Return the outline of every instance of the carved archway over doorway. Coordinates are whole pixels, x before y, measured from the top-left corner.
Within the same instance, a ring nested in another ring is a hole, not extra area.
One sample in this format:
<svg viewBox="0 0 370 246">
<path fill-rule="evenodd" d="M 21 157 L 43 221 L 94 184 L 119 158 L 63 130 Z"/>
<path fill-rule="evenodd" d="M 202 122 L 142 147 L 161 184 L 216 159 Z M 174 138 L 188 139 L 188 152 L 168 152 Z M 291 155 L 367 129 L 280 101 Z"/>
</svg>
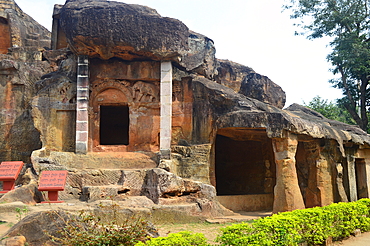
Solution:
<svg viewBox="0 0 370 246">
<path fill-rule="evenodd" d="M 92 151 L 101 152 L 153 151 L 157 151 L 159 146 L 158 133 L 159 135 L 159 84 L 154 82 L 115 80 L 97 80 L 92 83 L 92 90 L 90 104 L 90 131 L 91 147 Z"/>
</svg>

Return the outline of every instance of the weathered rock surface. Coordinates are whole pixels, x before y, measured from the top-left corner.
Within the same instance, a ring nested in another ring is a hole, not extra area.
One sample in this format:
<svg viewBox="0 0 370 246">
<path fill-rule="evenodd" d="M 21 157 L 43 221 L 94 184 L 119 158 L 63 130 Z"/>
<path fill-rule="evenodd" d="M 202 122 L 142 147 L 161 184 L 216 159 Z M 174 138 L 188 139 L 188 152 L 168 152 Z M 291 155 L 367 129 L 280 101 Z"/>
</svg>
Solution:
<svg viewBox="0 0 370 246">
<path fill-rule="evenodd" d="M 205 76 L 205 77 L 210 79 L 214 79 L 214 77 L 217 73 L 217 61 L 215 55 L 216 51 L 213 40 L 201 34 L 190 31 L 188 41 L 189 49 L 182 51 L 182 55 L 180 59 L 179 63 L 182 67 L 186 68 L 187 71 Z"/>
<path fill-rule="evenodd" d="M 211 148 L 212 148 L 211 144 L 203 144 L 201 145 L 182 146 L 178 145 L 172 146 L 171 150 L 172 152 L 172 158 L 171 165 L 168 167 L 170 172 L 174 173 L 182 178 L 189 179 L 201 182 L 208 184 L 210 183 L 209 176 L 209 167 Z"/>
<path fill-rule="evenodd" d="M 1 104 L 0 119 L 0 161 L 11 160 L 20 160 L 30 163 L 29 157 L 32 151 L 41 147 L 39 132 L 35 129 L 30 110 L 31 110 L 29 102 L 35 93 L 34 86 L 35 82 L 44 74 L 50 71 L 48 62 L 42 60 L 42 51 L 46 48 L 50 47 L 50 32 L 35 21 L 21 10 L 13 0 L 5 0 L 0 3 L 0 74 L 0 100 Z"/>
<path fill-rule="evenodd" d="M 0 40 L 0 54 L 7 54 L 7 48 L 15 47 L 13 48 L 17 50 L 17 47 L 32 47 L 37 49 L 50 48 L 50 42 L 51 34 L 46 28 L 42 26 L 38 23 L 31 17 L 22 11 L 15 2 L 14 0 L 3 0 L 0 4 L 0 17 L 1 19 L 0 30 L 2 34 L 1 37 L 2 43 Z M 6 35 L 9 34 L 8 38 Z M 8 47 L 5 46 L 7 43 Z M 3 42 L 7 40 L 7 42 Z"/>
<path fill-rule="evenodd" d="M 335 140 L 339 143 L 339 147 L 344 154 L 343 143 L 348 142 L 353 142 L 361 145 L 370 143 L 370 136 L 358 127 L 327 119 L 318 113 L 300 105 L 294 104 L 284 110 L 272 105 L 267 104 L 255 99 L 236 93 L 231 89 L 199 76 L 193 76 L 194 96 L 194 101 L 195 109 L 193 112 L 195 120 L 194 124 L 200 125 L 199 129 L 195 129 L 200 134 L 195 134 L 197 137 L 196 141 L 206 143 L 210 141 L 208 133 L 213 132 L 217 129 L 229 127 L 252 128 L 266 128 L 267 135 L 271 138 L 281 138 L 284 131 L 290 131 L 296 134 L 300 134 L 309 136 L 313 138 L 322 138 Z M 203 122 L 215 122 L 212 124 L 206 124 Z"/>
<path fill-rule="evenodd" d="M 7 237 L 12 237 L 21 235 L 25 237 L 28 244 L 32 246 L 41 245 L 50 246 L 59 245 L 53 242 L 49 236 L 49 235 L 58 237 L 59 235 L 58 231 L 66 225 L 64 221 L 68 221 L 70 217 L 66 212 L 62 211 L 45 211 L 36 213 L 30 215 L 25 218 L 12 227 L 4 236 Z"/>
<path fill-rule="evenodd" d="M 177 63 L 187 71 L 201 74 L 208 78 L 212 79 L 217 73 L 217 64 L 215 56 L 215 49 L 213 41 L 204 35 L 191 31 L 180 21 L 175 19 L 160 16 L 155 10 L 145 6 L 135 5 L 103 0 L 95 0 L 93 1 L 68 1 L 57 13 L 60 26 L 65 34 L 69 44 L 75 53 L 87 55 L 90 57 L 98 57 L 105 60 L 115 57 L 121 58 L 125 60 L 146 59 L 161 60 L 166 59 L 171 60 Z M 82 18 L 85 22 L 79 22 Z"/>
<path fill-rule="evenodd" d="M 253 98 L 265 103 L 270 104 L 282 109 L 285 105 L 286 97 L 285 93 L 282 88 L 273 82 L 266 76 L 261 75 L 257 73 L 250 73 L 242 81 L 239 93 L 240 93 L 248 97 Z"/>
<path fill-rule="evenodd" d="M 297 136 L 290 134 L 286 138 L 276 139 L 273 140 L 273 147 L 275 155 L 276 161 L 276 176 L 279 177 L 274 188 L 274 198 L 273 213 L 276 213 L 286 211 L 291 211 L 297 209 L 304 209 L 305 206 L 297 180 L 298 180 L 297 176 L 296 163 L 295 155 L 297 150 L 298 140 Z"/>
<path fill-rule="evenodd" d="M 34 94 L 34 84 L 42 75 L 48 71 L 48 63 L 43 61 L 25 62 L 14 59 L 12 56 L 4 55 L 0 55 L 0 100 L 2 103 L 2 109 L 0 112 L 0 134 L 1 138 L 0 145 L 0 161 L 11 160 L 21 160 L 29 163 L 29 156 L 33 150 L 40 148 L 41 144 L 40 139 L 39 132 L 35 129 L 31 113 L 30 101 Z"/>
<path fill-rule="evenodd" d="M 215 78 L 216 82 L 232 89 L 236 92 L 239 93 L 242 81 L 250 74 L 256 72 L 251 68 L 234 62 L 227 60 L 225 60 L 217 59 L 218 63 L 217 69 L 218 73 Z"/>
<path fill-rule="evenodd" d="M 60 193 L 60 198 L 73 198 L 67 195 L 72 193 L 71 189 L 76 189 L 75 197 L 90 202 L 98 200 L 111 198 L 117 201 L 131 200 L 134 196 L 144 196 L 148 198 L 156 204 L 167 205 L 176 205 L 186 203 L 199 203 L 204 204 L 205 210 L 201 208 L 199 213 L 214 213 L 219 215 L 225 213 L 229 213 L 229 211 L 222 207 L 216 200 L 216 192 L 214 187 L 203 183 L 179 177 L 174 174 L 158 168 L 146 170 L 87 170 L 74 173 L 70 173 L 68 177 L 66 190 Z M 211 211 L 210 205 L 216 211 Z M 147 205 L 147 202 L 142 203 Z"/>
<path fill-rule="evenodd" d="M 92 152 L 85 155 L 79 155 L 72 152 L 68 152 L 48 151 L 44 149 L 41 149 L 33 152 L 31 158 L 36 170 L 38 170 L 63 169 L 73 170 L 80 169 L 116 169 L 138 169 L 153 168 L 157 166 L 156 161 L 156 155 L 150 152 L 146 153 L 118 152 Z"/>
<path fill-rule="evenodd" d="M 20 201 L 24 203 L 24 204 L 33 205 L 40 202 L 44 200 L 42 195 L 40 191 L 38 191 L 38 184 L 34 181 L 30 183 L 17 188 L 6 193 L 0 198 L 0 202 L 2 203 L 6 203 Z"/>
<path fill-rule="evenodd" d="M 26 245 L 26 238 L 23 236 L 16 236 L 8 238 L 7 238 L 2 241 L 4 242 L 2 242 L 4 246 L 22 246 Z"/>
<path fill-rule="evenodd" d="M 137 5 L 131 5 L 118 2 L 99 0 L 92 1 L 67 1 L 60 13 L 60 25 L 66 36 L 72 49 L 78 54 L 83 54 L 104 59 L 108 59 L 114 57 L 119 57 L 127 60 L 131 60 L 145 57 L 149 57 L 153 59 L 168 59 L 178 56 L 180 51 L 188 48 L 188 42 L 189 32 L 187 27 L 181 22 L 175 19 L 161 17 L 155 10 L 148 7 Z"/>
</svg>

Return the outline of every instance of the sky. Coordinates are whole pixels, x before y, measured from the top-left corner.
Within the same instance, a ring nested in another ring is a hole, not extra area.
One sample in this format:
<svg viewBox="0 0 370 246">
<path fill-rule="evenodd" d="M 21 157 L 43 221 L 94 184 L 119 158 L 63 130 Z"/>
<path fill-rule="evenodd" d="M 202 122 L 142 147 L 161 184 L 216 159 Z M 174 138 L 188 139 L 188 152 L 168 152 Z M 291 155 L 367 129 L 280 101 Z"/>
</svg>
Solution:
<svg viewBox="0 0 370 246">
<path fill-rule="evenodd" d="M 178 19 L 187 25 L 189 29 L 207 36 L 214 41 L 216 49 L 216 57 L 220 59 L 227 59 L 251 67 L 258 73 L 268 77 L 286 92 L 287 99 L 286 107 L 293 103 L 306 104 L 316 96 L 332 101 L 343 96 L 341 90 L 333 88 L 328 81 L 335 77 L 329 70 L 332 66 L 326 61 L 326 57 L 330 52 L 329 41 L 325 39 L 309 40 L 302 36 L 295 36 L 294 33 L 297 29 L 293 26 L 294 20 L 289 19 L 289 12 L 283 11 L 282 7 L 286 0 L 146 0 L 122 0 L 121 2 L 145 5 L 155 9 L 160 15 Z M 22 10 L 51 31 L 53 4 L 64 4 L 65 0 L 15 0 Z"/>
</svg>

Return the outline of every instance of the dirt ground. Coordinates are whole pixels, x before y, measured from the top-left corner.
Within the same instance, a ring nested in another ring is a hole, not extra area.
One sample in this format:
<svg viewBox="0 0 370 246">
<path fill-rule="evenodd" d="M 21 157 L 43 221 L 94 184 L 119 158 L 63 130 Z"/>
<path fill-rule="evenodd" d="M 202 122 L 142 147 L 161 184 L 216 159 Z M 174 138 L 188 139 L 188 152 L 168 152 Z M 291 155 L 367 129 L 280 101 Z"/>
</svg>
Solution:
<svg viewBox="0 0 370 246">
<path fill-rule="evenodd" d="M 214 243 L 216 238 L 220 233 L 220 228 L 222 228 L 232 224 L 233 223 L 212 224 L 205 222 L 206 223 L 201 223 L 179 224 L 173 224 L 161 225 L 157 225 L 160 236 L 166 236 L 170 233 L 174 233 L 182 231 L 188 231 L 200 233 L 203 233 L 208 240 L 209 243 Z"/>
</svg>

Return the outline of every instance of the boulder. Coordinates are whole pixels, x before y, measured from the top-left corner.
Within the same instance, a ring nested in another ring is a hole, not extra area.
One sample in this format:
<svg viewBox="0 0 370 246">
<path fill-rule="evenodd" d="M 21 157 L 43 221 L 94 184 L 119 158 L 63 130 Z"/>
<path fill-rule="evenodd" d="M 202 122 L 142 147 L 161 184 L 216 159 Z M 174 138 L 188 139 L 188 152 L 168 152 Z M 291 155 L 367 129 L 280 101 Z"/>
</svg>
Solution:
<svg viewBox="0 0 370 246">
<path fill-rule="evenodd" d="M 282 88 L 273 82 L 266 76 L 261 75 L 257 73 L 250 73 L 242 81 L 239 93 L 240 93 L 248 97 L 253 98 L 265 103 L 273 105 L 281 109 L 284 107 L 286 100 L 286 95 Z"/>
<path fill-rule="evenodd" d="M 3 245 L 6 246 L 22 246 L 26 245 L 26 238 L 23 236 L 15 236 L 13 237 L 7 238 L 3 240 Z"/>
<path fill-rule="evenodd" d="M 105 60 L 114 57 L 118 57 L 127 60 L 131 60 L 141 58 L 151 58 L 156 60 L 165 59 L 169 59 L 179 56 L 179 51 L 188 49 L 188 44 L 189 30 L 181 21 L 171 18 L 161 17 L 154 9 L 144 6 L 111 1 L 99 0 L 88 1 L 80 0 L 74 1 L 67 1 L 60 11 L 60 26 L 73 50 L 78 54 L 90 55 L 88 57 L 99 57 Z"/>
<path fill-rule="evenodd" d="M 145 196 L 152 200 L 154 203 L 158 203 L 160 197 L 173 196 L 178 196 L 182 194 L 185 190 L 184 184 L 184 180 L 172 173 L 166 171 L 162 169 L 157 168 L 155 169 L 148 170 L 142 192 Z"/>
<path fill-rule="evenodd" d="M 125 197 L 130 196 L 137 196 L 141 195 L 142 190 L 144 181 L 146 176 L 146 170 L 98 170 L 94 171 L 93 170 L 89 171 L 85 171 L 74 174 L 71 175 L 71 179 L 68 184 L 72 185 L 77 188 L 79 180 L 83 179 L 83 184 L 81 198 L 82 200 L 91 202 L 92 201 L 110 198 L 117 200 L 125 199 Z"/>
<path fill-rule="evenodd" d="M 24 204 L 33 205 L 42 201 L 43 201 L 43 197 L 41 192 L 39 191 L 38 190 L 38 184 L 35 182 L 31 182 L 31 183 L 20 187 L 10 191 L 6 193 L 0 198 L 0 202 L 13 202 L 20 201 L 24 203 Z"/>
<path fill-rule="evenodd" d="M 172 159 L 171 164 L 169 167 L 170 172 L 174 173 L 179 176 L 185 179 L 190 179 L 195 181 L 199 181 L 205 183 L 209 183 L 209 167 L 211 148 L 211 144 L 203 144 L 201 145 L 183 146 L 175 145 L 171 146 Z"/>
<path fill-rule="evenodd" d="M 25 236 L 28 245 L 32 246 L 41 245 L 50 246 L 59 245 L 52 241 L 49 235 L 53 236 L 58 237 L 59 235 L 58 231 L 65 226 L 65 222 L 70 218 L 69 214 L 63 211 L 44 211 L 42 212 L 34 213 L 26 217 L 13 226 L 4 236 L 5 237 Z"/>
<path fill-rule="evenodd" d="M 170 60 L 176 63 L 187 71 L 193 73 L 197 73 L 211 79 L 217 74 L 217 61 L 215 57 L 215 49 L 213 41 L 209 38 L 201 34 L 189 30 L 186 25 L 176 19 L 160 16 L 155 10 L 145 6 L 102 0 L 98 0 L 88 1 L 80 0 L 78 1 L 67 1 L 65 5 L 61 8 L 56 9 L 60 26 L 66 36 L 68 43 L 75 54 L 82 55 L 87 55 L 91 58 L 96 57 L 106 60 L 115 57 L 131 61 L 136 59 Z"/>
<path fill-rule="evenodd" d="M 239 93 L 242 81 L 243 81 L 245 77 L 251 73 L 255 73 L 255 71 L 251 68 L 238 63 L 227 60 L 217 59 L 218 64 L 217 69 L 217 74 L 215 78 L 216 82 L 220 84 L 228 87 L 232 89 L 236 92 Z"/>
<path fill-rule="evenodd" d="M 188 40 L 189 50 L 181 50 L 181 57 L 179 63 L 182 67 L 186 68 L 187 71 L 205 76 L 206 78 L 213 79 L 217 73 L 217 60 L 215 56 L 216 51 L 213 40 L 201 34 L 193 32 L 194 31 L 189 31 L 189 36 Z"/>
</svg>

